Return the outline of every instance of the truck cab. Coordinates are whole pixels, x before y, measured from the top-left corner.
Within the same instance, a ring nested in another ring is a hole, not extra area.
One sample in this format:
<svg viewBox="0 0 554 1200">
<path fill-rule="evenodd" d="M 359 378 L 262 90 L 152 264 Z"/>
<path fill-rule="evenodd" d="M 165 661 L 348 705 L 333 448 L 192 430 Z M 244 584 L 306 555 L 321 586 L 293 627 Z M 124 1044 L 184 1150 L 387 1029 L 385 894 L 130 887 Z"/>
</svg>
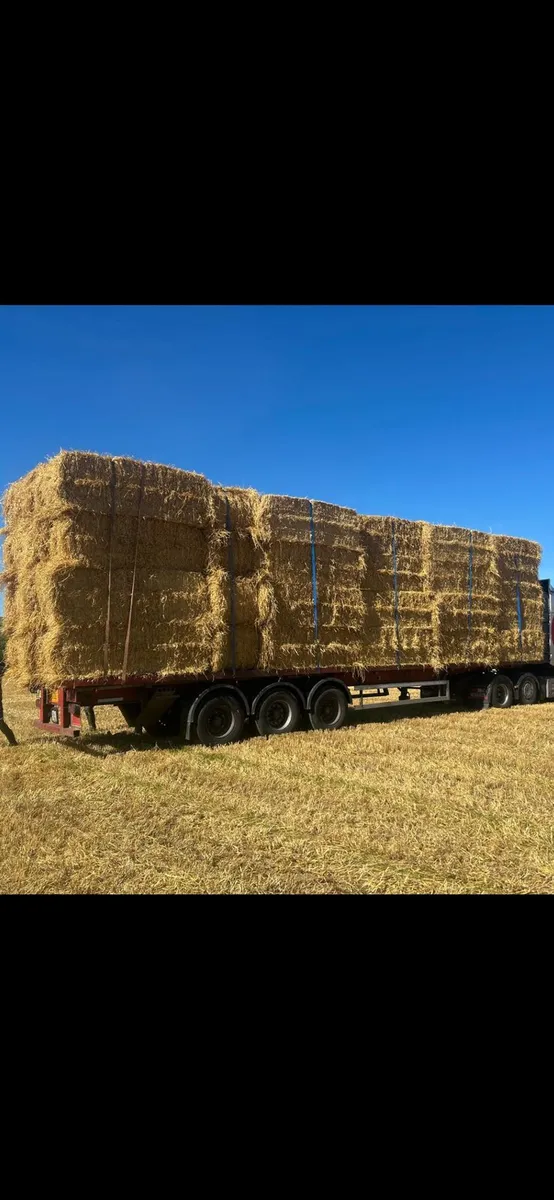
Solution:
<svg viewBox="0 0 554 1200">
<path fill-rule="evenodd" d="M 540 582 L 545 594 L 545 626 L 546 648 L 546 660 L 554 667 L 554 587 L 549 579 L 540 580 Z"/>
</svg>

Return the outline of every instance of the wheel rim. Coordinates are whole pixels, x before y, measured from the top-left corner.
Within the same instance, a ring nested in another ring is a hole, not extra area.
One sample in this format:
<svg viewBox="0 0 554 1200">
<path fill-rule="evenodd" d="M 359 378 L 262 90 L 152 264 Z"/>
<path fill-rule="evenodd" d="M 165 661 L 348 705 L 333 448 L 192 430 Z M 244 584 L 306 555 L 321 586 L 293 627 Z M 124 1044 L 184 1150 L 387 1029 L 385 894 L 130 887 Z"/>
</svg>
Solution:
<svg viewBox="0 0 554 1200">
<path fill-rule="evenodd" d="M 290 722 L 291 711 L 290 706 L 287 702 L 281 699 L 276 699 L 268 706 L 267 713 L 267 721 L 273 730 L 280 730 L 285 728 Z"/>
<path fill-rule="evenodd" d="M 325 724 L 330 725 L 334 723 L 338 718 L 340 711 L 339 698 L 335 695 L 324 695 L 317 706 L 317 717 Z"/>
<path fill-rule="evenodd" d="M 522 688 L 523 698 L 527 703 L 534 701 L 536 692 L 536 688 L 533 680 L 526 680 L 524 683 Z"/>
<path fill-rule="evenodd" d="M 494 686 L 494 696 L 496 704 L 500 707 L 504 705 L 509 695 L 507 685 L 499 683 Z"/>
<path fill-rule="evenodd" d="M 222 704 L 212 710 L 208 717 L 207 724 L 210 735 L 214 737 L 224 737 L 230 730 L 233 723 L 233 714 L 229 706 Z"/>
</svg>

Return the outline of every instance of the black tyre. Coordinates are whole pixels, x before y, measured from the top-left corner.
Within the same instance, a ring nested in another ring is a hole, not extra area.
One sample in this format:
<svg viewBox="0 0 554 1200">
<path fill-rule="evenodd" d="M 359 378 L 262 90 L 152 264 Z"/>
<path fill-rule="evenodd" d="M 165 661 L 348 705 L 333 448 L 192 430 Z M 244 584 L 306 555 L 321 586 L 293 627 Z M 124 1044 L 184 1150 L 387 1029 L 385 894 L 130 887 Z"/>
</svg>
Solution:
<svg viewBox="0 0 554 1200">
<path fill-rule="evenodd" d="M 299 700 L 294 693 L 286 689 L 276 689 L 263 697 L 256 716 L 256 724 L 259 734 L 266 736 L 294 732 L 299 726 L 302 714 Z"/>
<path fill-rule="evenodd" d="M 178 701 L 153 725 L 146 726 L 146 731 L 149 736 L 156 738 L 180 738 L 180 707 Z"/>
<path fill-rule="evenodd" d="M 199 741 L 206 746 L 214 746 L 225 745 L 236 741 L 240 736 L 244 725 L 245 715 L 241 703 L 231 694 L 222 693 L 207 699 L 202 706 L 196 718 L 196 730 Z"/>
<path fill-rule="evenodd" d="M 536 677 L 530 673 L 526 673 L 519 678 L 518 683 L 518 702 L 521 704 L 535 704 L 539 702 L 540 696 L 540 690 L 539 683 Z"/>
<path fill-rule="evenodd" d="M 501 708 L 508 708 L 512 706 L 514 702 L 514 692 L 512 683 L 507 676 L 497 675 L 491 682 L 488 687 L 487 692 L 490 707 Z"/>
<path fill-rule="evenodd" d="M 347 716 L 348 706 L 346 697 L 340 688 L 331 686 L 322 689 L 318 692 L 313 702 L 310 720 L 313 729 L 317 730 L 332 729 L 338 729 L 344 725 Z"/>
<path fill-rule="evenodd" d="M 121 703 L 117 705 L 124 719 L 129 727 L 133 728 L 137 721 L 141 711 L 141 703 Z"/>
</svg>

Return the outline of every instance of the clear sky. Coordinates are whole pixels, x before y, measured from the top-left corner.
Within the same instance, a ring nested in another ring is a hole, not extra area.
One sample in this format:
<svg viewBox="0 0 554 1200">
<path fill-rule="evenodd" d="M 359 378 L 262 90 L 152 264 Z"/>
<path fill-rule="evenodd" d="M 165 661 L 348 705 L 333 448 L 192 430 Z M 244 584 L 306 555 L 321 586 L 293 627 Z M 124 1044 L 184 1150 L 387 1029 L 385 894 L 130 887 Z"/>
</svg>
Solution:
<svg viewBox="0 0 554 1200">
<path fill-rule="evenodd" d="M 253 486 L 262 491 L 295 494 L 351 506 L 362 512 L 388 514 L 529 537 L 544 545 L 541 575 L 554 576 L 554 533 L 551 515 L 553 482 L 554 306 L 196 306 L 5 306 L 0 309 L 0 489 L 61 448 L 91 450 L 158 461 L 202 472 L 215 482 Z"/>
</svg>

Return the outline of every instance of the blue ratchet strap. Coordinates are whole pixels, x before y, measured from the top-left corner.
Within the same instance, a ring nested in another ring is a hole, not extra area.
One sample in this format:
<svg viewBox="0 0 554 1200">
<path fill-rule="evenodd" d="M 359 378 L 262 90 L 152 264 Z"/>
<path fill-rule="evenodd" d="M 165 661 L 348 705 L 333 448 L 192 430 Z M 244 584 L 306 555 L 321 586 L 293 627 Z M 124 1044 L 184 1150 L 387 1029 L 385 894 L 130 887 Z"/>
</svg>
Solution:
<svg viewBox="0 0 554 1200">
<path fill-rule="evenodd" d="M 231 665 L 233 673 L 236 671 L 236 600 L 235 585 L 231 521 L 229 500 L 226 496 L 226 530 L 229 535 L 228 546 L 228 570 L 230 582 L 230 634 L 231 656 Z"/>
<path fill-rule="evenodd" d="M 400 646 L 399 623 L 398 590 L 397 565 L 397 556 L 396 525 L 394 519 L 392 522 L 392 549 L 393 563 L 394 585 L 394 611 L 397 646 L 396 651 L 397 667 L 400 667 Z"/>
<path fill-rule="evenodd" d="M 520 649 L 522 649 L 522 640 L 523 620 L 521 594 L 519 558 L 516 556 L 515 562 L 517 574 L 516 591 L 517 617 L 518 621 L 519 639 Z"/>
<path fill-rule="evenodd" d="M 469 562 L 468 585 L 468 640 L 471 633 L 472 615 L 472 602 L 473 580 L 473 532 L 470 530 L 469 539 Z"/>
<path fill-rule="evenodd" d="M 310 530 L 311 550 L 312 595 L 313 606 L 314 642 L 318 644 L 318 604 L 317 581 L 316 559 L 315 536 L 315 530 L 312 500 L 309 501 Z M 316 664 L 319 669 L 319 656 Z"/>
</svg>

